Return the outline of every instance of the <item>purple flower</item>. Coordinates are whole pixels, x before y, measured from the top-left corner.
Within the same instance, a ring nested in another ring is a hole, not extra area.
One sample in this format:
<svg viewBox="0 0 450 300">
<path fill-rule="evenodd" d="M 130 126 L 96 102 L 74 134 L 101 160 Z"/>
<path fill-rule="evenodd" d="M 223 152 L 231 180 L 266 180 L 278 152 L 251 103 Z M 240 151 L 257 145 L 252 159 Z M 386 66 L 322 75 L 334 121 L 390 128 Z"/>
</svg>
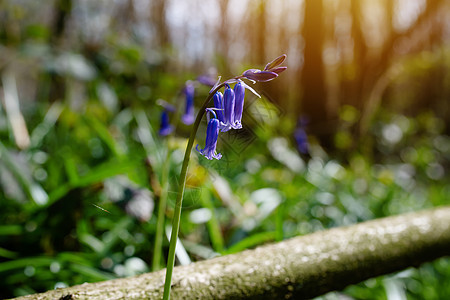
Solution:
<svg viewBox="0 0 450 300">
<path fill-rule="evenodd" d="M 297 128 L 294 132 L 294 137 L 296 141 L 297 145 L 297 148 L 301 154 L 308 154 L 309 152 L 309 146 L 308 137 L 305 128 L 306 124 L 307 125 L 308 121 L 306 118 L 302 117 L 298 122 Z"/>
<path fill-rule="evenodd" d="M 270 70 L 272 72 L 279 74 L 287 69 L 288 68 L 283 66 L 281 67 L 277 67 Z"/>
<path fill-rule="evenodd" d="M 220 122 L 224 122 L 224 111 L 223 113 L 224 105 L 223 96 L 221 92 L 216 92 L 216 93 L 213 97 L 214 105 L 216 109 L 217 107 L 217 117 L 219 121 Z"/>
<path fill-rule="evenodd" d="M 208 75 L 201 75 L 197 77 L 197 81 L 204 85 L 212 87 L 215 84 L 216 80 L 210 76 Z"/>
<path fill-rule="evenodd" d="M 250 69 L 245 71 L 242 75 L 244 77 L 250 80 L 261 82 L 265 82 L 270 81 L 279 76 L 277 75 L 287 69 L 287 67 L 279 66 L 279 65 L 283 63 L 286 58 L 286 54 L 283 54 L 267 64 L 264 69 L 263 71 L 262 71 L 258 69 Z"/>
<path fill-rule="evenodd" d="M 170 123 L 168 111 L 165 108 L 161 114 L 161 119 L 160 124 L 159 135 L 163 136 L 167 136 L 168 135 L 172 132 L 174 128 L 173 127 Z"/>
<path fill-rule="evenodd" d="M 241 122 L 244 104 L 245 90 L 245 86 L 242 81 L 239 81 L 234 87 L 235 100 L 234 113 L 233 129 L 238 129 L 242 128 L 242 126 Z"/>
<path fill-rule="evenodd" d="M 242 76 L 250 80 L 261 82 L 266 82 L 274 79 L 279 76 L 278 75 L 277 73 L 269 71 L 262 71 L 258 69 L 247 69 L 242 75 Z"/>
<path fill-rule="evenodd" d="M 297 128 L 295 132 L 294 133 L 294 137 L 296 141 L 297 145 L 297 149 L 298 149 L 300 153 L 305 154 L 309 153 L 309 147 L 307 134 L 303 128 Z"/>
<path fill-rule="evenodd" d="M 235 94 L 233 90 L 227 83 L 225 89 L 223 98 L 224 100 L 224 120 L 220 125 L 221 132 L 225 132 L 233 128 L 234 122 L 235 97 Z"/>
<path fill-rule="evenodd" d="M 186 101 L 185 112 L 182 117 L 182 122 L 187 125 L 189 125 L 193 123 L 195 119 L 194 114 L 194 93 L 195 89 L 193 84 L 192 83 L 188 81 L 183 91 L 184 92 Z"/>
<path fill-rule="evenodd" d="M 276 58 L 265 66 L 264 71 L 269 71 L 277 73 L 277 74 L 280 73 L 286 69 L 286 67 L 278 67 L 279 65 L 283 63 L 287 56 L 285 54 L 282 55 Z"/>
<path fill-rule="evenodd" d="M 197 151 L 211 161 L 214 157 L 215 158 L 219 160 L 222 156 L 220 153 L 216 153 L 216 149 L 218 136 L 219 132 L 219 120 L 217 119 L 215 114 L 213 110 L 209 109 L 206 110 L 209 111 L 213 113 L 214 114 L 214 118 L 210 119 L 208 123 L 207 128 L 205 147 L 204 149 L 199 149 L 197 143 L 196 148 Z"/>
</svg>

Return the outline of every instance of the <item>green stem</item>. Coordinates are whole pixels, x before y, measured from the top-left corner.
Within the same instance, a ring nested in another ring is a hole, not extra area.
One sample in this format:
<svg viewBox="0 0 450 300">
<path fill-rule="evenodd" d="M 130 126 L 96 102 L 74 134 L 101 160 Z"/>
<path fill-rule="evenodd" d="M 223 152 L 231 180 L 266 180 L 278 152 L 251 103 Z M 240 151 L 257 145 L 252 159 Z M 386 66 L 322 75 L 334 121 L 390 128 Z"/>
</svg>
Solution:
<svg viewBox="0 0 450 300">
<path fill-rule="evenodd" d="M 167 152 L 165 160 L 163 166 L 161 177 L 161 192 L 159 200 L 157 221 L 157 225 L 156 232 L 154 250 L 153 255 L 152 266 L 153 272 L 161 269 L 162 246 L 164 227 L 165 213 L 168 194 L 168 181 L 170 165 L 170 161 L 171 151 L 167 147 Z"/>
<path fill-rule="evenodd" d="M 209 95 L 198 113 L 191 132 L 186 149 L 180 175 L 179 187 L 175 204 L 172 226 L 172 230 L 170 239 L 169 250 L 165 280 L 163 300 L 169 300 L 170 296 L 171 282 L 175 259 L 175 251 L 181 217 L 181 213 L 182 203 L 185 186 L 187 171 L 191 152 L 197 131 L 208 104 L 217 91 L 224 86 L 224 83 L 220 83 Z"/>
</svg>

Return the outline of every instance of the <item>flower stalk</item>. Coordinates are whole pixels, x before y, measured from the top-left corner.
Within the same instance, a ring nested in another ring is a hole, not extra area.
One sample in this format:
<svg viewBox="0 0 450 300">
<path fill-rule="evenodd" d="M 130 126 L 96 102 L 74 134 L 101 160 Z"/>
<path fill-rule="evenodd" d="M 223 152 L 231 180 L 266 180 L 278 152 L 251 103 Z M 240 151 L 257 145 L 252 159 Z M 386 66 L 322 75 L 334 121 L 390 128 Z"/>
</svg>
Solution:
<svg viewBox="0 0 450 300">
<path fill-rule="evenodd" d="M 181 217 L 181 211 L 186 179 L 187 171 L 191 153 L 195 139 L 196 134 L 207 107 L 214 94 L 226 84 L 223 83 L 216 86 L 214 90 L 209 94 L 198 113 L 196 118 L 187 144 L 180 174 L 180 179 L 172 223 L 172 230 L 169 247 L 169 252 L 167 261 L 167 265 L 163 297 L 163 300 L 169 300 L 170 296 L 171 282 L 175 259 L 175 252 Z"/>
<path fill-rule="evenodd" d="M 244 90 L 248 89 L 258 95 L 253 89 L 244 83 L 241 79 L 246 79 L 255 82 L 265 82 L 276 78 L 277 76 L 287 68 L 278 66 L 285 60 L 286 56 L 284 54 L 267 64 L 263 71 L 256 69 L 249 69 L 240 75 L 220 83 L 220 77 L 216 84 L 214 85 L 199 111 L 193 125 L 186 149 L 182 165 L 172 224 L 172 231 L 170 239 L 163 297 L 163 300 L 170 300 L 171 283 L 175 260 L 175 254 L 176 244 L 179 232 L 182 204 L 189 161 L 198 128 L 208 106 L 210 101 L 215 97 L 214 102 L 215 108 L 208 109 L 215 117 L 208 122 L 206 145 L 204 149 L 198 151 L 208 159 L 216 158 L 220 159 L 221 155 L 215 153 L 215 148 L 220 122 L 221 131 L 224 132 L 233 129 L 241 128 L 241 121 L 243 105 Z M 223 97 L 221 93 L 216 94 L 224 85 L 226 88 Z M 238 106 L 235 105 L 235 91 L 238 95 Z M 237 83 L 234 90 L 228 85 L 231 83 Z M 217 109 L 217 115 L 213 112 Z"/>
</svg>

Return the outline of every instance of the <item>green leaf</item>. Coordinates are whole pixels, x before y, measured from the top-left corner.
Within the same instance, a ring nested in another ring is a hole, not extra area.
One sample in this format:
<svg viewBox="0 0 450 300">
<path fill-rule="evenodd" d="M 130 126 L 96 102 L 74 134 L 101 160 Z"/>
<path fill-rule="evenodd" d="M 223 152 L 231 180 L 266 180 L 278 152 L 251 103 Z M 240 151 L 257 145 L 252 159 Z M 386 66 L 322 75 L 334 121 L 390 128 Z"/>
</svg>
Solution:
<svg viewBox="0 0 450 300">
<path fill-rule="evenodd" d="M 126 173 L 135 168 L 136 168 L 139 161 L 135 160 L 121 160 L 113 159 L 109 161 L 102 164 L 97 167 L 92 169 L 85 175 L 79 177 L 77 181 L 64 184 L 54 190 L 50 193 L 49 198 L 48 205 L 53 203 L 62 197 L 74 188 L 88 186 L 92 184 L 100 182 L 107 178 L 117 175 L 121 174 Z"/>
<path fill-rule="evenodd" d="M 277 232 L 273 231 L 271 232 L 267 232 L 257 233 L 250 236 L 242 240 L 228 248 L 225 252 L 225 254 L 230 254 L 239 252 L 246 249 L 260 245 L 267 242 L 270 242 L 276 239 L 277 236 Z"/>
<path fill-rule="evenodd" d="M 26 258 L 18 259 L 14 260 L 0 263 L 0 273 L 3 272 L 12 270 L 17 269 L 25 268 L 27 266 L 39 267 L 42 266 L 50 266 L 51 263 L 55 261 L 55 259 L 54 258 L 46 257 L 30 257 Z"/>
<path fill-rule="evenodd" d="M 19 256 L 18 253 L 5 249 L 0 247 L 0 257 L 2 257 L 12 259 L 17 258 Z"/>
<path fill-rule="evenodd" d="M 94 268 L 88 266 L 77 264 L 70 264 L 70 269 L 88 278 L 93 281 L 101 281 L 106 280 L 115 279 L 116 277 L 110 273 L 100 271 Z"/>
<path fill-rule="evenodd" d="M 0 228 L 0 236 L 7 235 L 21 235 L 23 232 L 23 226 L 17 225 L 1 225 Z"/>
</svg>

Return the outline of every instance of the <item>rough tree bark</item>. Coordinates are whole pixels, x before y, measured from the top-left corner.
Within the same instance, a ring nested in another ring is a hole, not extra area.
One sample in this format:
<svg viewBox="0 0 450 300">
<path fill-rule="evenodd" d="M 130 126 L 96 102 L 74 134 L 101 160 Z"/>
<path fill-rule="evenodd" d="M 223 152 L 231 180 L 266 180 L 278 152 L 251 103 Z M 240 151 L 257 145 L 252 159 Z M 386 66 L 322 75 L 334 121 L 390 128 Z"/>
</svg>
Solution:
<svg viewBox="0 0 450 300">
<path fill-rule="evenodd" d="M 393 272 L 450 254 L 450 205 L 430 210 L 375 220 L 351 226 L 327 230 L 242 252 L 175 268 L 172 291 L 172 299 L 306 299 L 334 290 L 338 290 L 372 277 Z M 30 299 L 161 299 L 165 270 L 134 277 L 76 286 L 18 298 L 23 300 Z"/>
</svg>

